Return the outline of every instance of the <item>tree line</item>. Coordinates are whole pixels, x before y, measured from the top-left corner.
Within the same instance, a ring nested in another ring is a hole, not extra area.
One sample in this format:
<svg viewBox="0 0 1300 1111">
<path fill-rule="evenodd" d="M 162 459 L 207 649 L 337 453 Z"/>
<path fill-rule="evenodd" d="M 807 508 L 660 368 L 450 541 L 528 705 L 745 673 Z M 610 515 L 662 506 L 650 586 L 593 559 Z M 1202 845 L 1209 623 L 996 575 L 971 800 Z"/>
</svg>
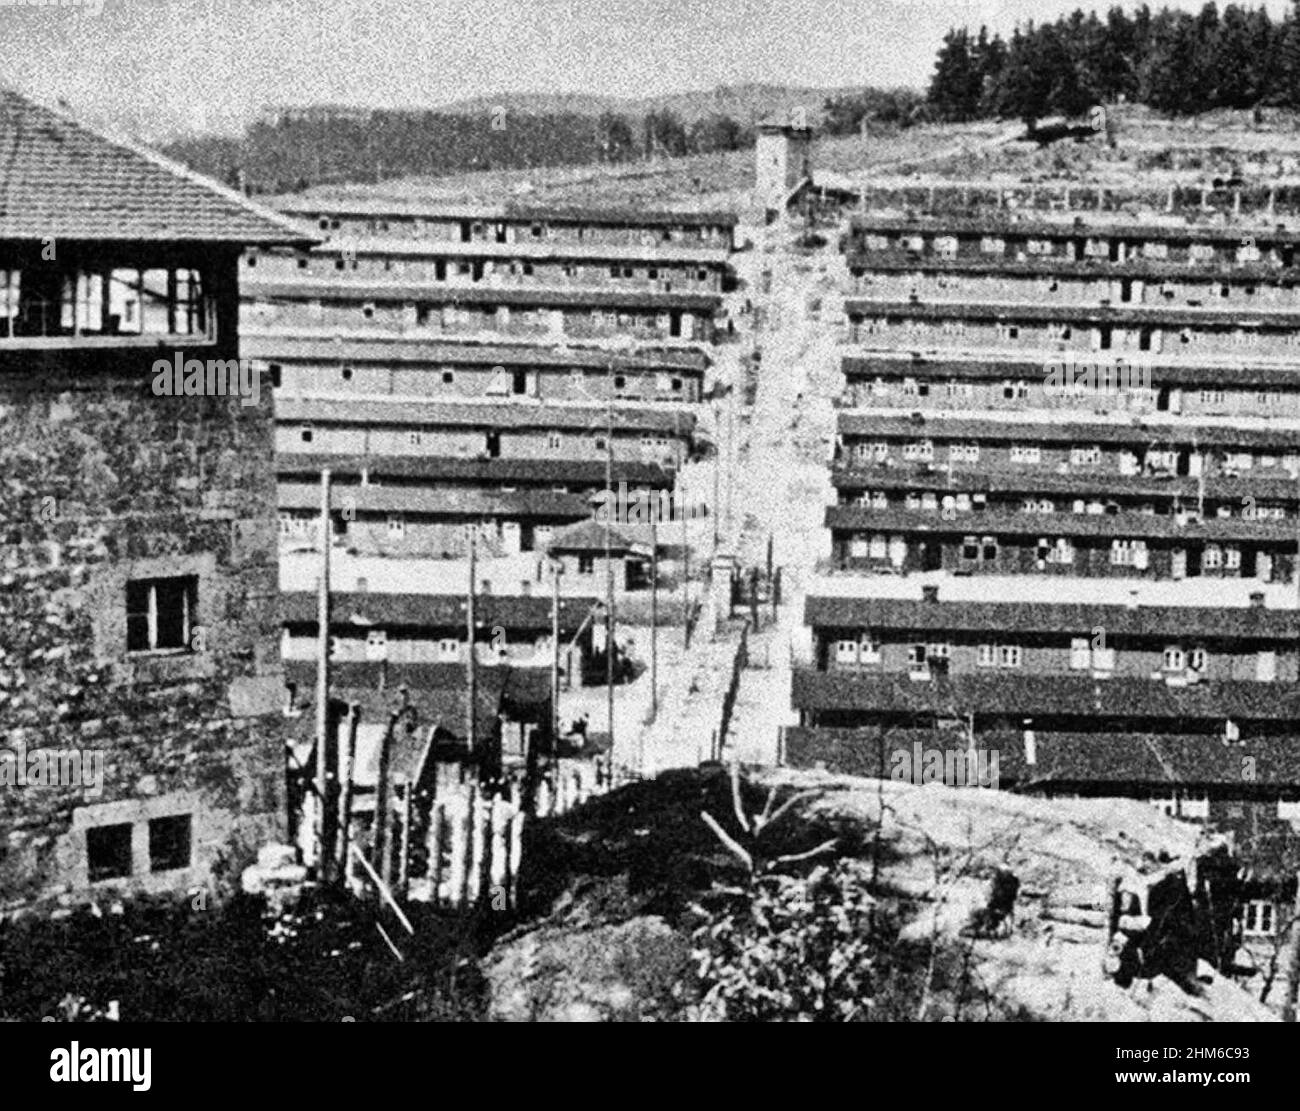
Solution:
<svg viewBox="0 0 1300 1111">
<path fill-rule="evenodd" d="M 719 112 L 688 120 L 666 107 L 641 114 L 513 111 L 453 112 L 394 110 L 359 111 L 324 107 L 275 113 L 253 123 L 239 137 L 201 136 L 179 138 L 161 147 L 164 153 L 196 170 L 252 192 L 286 192 L 324 183 L 364 183 L 409 176 L 443 176 L 466 172 L 600 163 L 617 164 L 664 156 L 679 157 L 752 148 L 756 127 Z M 866 121 L 884 127 L 907 126 L 924 106 L 924 98 L 916 91 L 867 89 L 828 98 L 822 106 L 820 130 L 833 135 L 857 133 Z"/>
<path fill-rule="evenodd" d="M 1300 0 L 1280 19 L 1274 20 L 1263 7 L 1207 3 L 1196 13 L 1140 5 L 1130 13 L 1115 5 L 1103 16 L 1078 10 L 1053 22 L 1016 26 L 1008 40 L 982 26 L 975 35 L 963 27 L 949 30 L 939 50 L 925 101 L 932 118 L 955 121 L 989 118 L 1022 119 L 1032 132 L 1038 121 L 1050 116 L 1081 117 L 1095 106 L 1127 99 L 1173 115 L 1190 115 L 1218 108 L 1300 107 Z"/>
<path fill-rule="evenodd" d="M 726 115 L 713 115 L 688 123 L 670 110 L 653 111 L 634 119 L 609 111 L 598 116 L 556 112 L 521 113 L 500 109 L 482 113 L 388 110 L 335 112 L 325 108 L 277 115 L 254 122 L 238 137 L 204 136 L 181 138 L 163 146 L 163 152 L 194 169 L 254 192 L 290 191 L 322 183 L 369 182 L 414 175 L 440 176 L 466 172 L 594 163 L 619 163 L 657 156 L 676 156 L 742 149 L 753 144 L 753 130 Z"/>
</svg>

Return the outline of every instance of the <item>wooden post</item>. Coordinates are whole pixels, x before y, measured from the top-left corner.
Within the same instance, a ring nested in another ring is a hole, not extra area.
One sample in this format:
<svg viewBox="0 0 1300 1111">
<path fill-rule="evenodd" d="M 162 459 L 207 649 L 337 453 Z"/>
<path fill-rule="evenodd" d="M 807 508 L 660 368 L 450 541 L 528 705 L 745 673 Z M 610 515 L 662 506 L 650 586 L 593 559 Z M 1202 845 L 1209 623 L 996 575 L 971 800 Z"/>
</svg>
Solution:
<svg viewBox="0 0 1300 1111">
<path fill-rule="evenodd" d="M 477 687 L 476 658 L 476 615 L 475 611 L 476 583 L 476 554 L 477 524 L 470 524 L 469 540 L 466 627 L 467 631 L 467 648 L 466 667 L 467 671 L 466 738 L 467 749 L 471 760 L 478 760 L 476 741 L 476 701 Z"/>
<path fill-rule="evenodd" d="M 1107 891 L 1107 922 L 1104 940 L 1102 967 L 1103 974 L 1112 979 L 1119 971 L 1118 955 L 1115 951 L 1115 939 L 1119 929 L 1121 902 L 1121 877 L 1117 875 L 1111 878 Z"/>
<path fill-rule="evenodd" d="M 657 720 L 658 702 L 657 686 L 658 666 L 658 654 L 657 650 L 658 636 L 658 522 L 661 503 L 657 502 L 652 508 L 651 519 L 651 655 L 650 668 L 651 722 Z M 644 755 L 643 750 L 638 759 L 639 771 L 643 771 Z M 644 739 L 642 735 L 642 750 L 644 746 Z"/>
<path fill-rule="evenodd" d="M 432 886 L 432 901 L 435 906 L 441 905 L 441 888 L 443 877 L 443 855 L 444 845 L 443 826 L 445 819 L 445 804 L 438 801 L 431 807 L 429 842 L 430 864 L 430 874 Z"/>
<path fill-rule="evenodd" d="M 402 711 L 397 709 L 391 713 L 381 740 L 378 764 L 374 819 L 374 837 L 372 855 L 376 872 L 387 881 L 389 876 L 387 845 L 389 794 L 388 776 L 392 735 Z"/>
<path fill-rule="evenodd" d="M 459 906 L 463 909 L 470 905 L 470 886 L 473 852 L 474 830 L 474 818 L 477 801 L 477 789 L 471 786 L 468 795 L 465 817 L 462 823 L 463 839 L 463 850 L 461 855 L 458 896 Z"/>
<path fill-rule="evenodd" d="M 330 661 L 330 560 L 332 537 L 330 510 L 331 474 L 329 468 L 323 468 L 320 479 L 320 567 L 318 587 L 318 616 L 316 698 L 316 787 L 317 798 L 315 831 L 316 861 L 319 877 L 326 880 L 330 869 L 329 848 L 325 843 L 327 826 L 326 813 L 329 798 L 328 777 Z"/>
<path fill-rule="evenodd" d="M 612 560 L 611 513 L 606 511 L 604 526 L 604 554 L 606 566 L 606 657 L 608 750 L 606 762 L 606 775 L 612 779 L 615 734 L 614 669 L 615 606 L 614 599 L 614 576 Z M 607 507 L 613 504 L 613 451 L 612 416 L 614 356 L 612 354 L 607 364 L 608 376 L 606 385 L 607 403 L 605 490 Z"/>
<path fill-rule="evenodd" d="M 1293 1023 L 1297 1021 L 1297 1000 L 1300 995 L 1300 876 L 1298 876 L 1297 888 L 1294 905 L 1294 918 L 1287 970 L 1287 984 L 1283 1015 L 1283 1021 Z"/>
<path fill-rule="evenodd" d="M 559 560 L 552 558 L 551 567 L 553 579 L 552 626 L 553 650 L 551 674 L 551 698 L 550 731 L 551 758 L 550 763 L 552 774 L 558 779 L 559 768 L 560 712 L 559 708 L 561 647 L 560 642 L 560 580 L 562 564 Z"/>
<path fill-rule="evenodd" d="M 684 649 L 689 652 L 691 635 L 690 614 L 690 566 L 689 543 L 687 524 L 687 515 L 684 504 L 685 492 L 682 476 L 679 472 L 676 482 L 678 495 L 675 501 L 681 521 L 682 543 L 682 583 L 683 607 Z"/>
<path fill-rule="evenodd" d="M 340 829 L 338 858 L 345 886 L 350 872 L 349 845 L 354 782 L 357 734 L 361 706 L 355 702 L 350 704 L 346 724 L 347 733 L 345 755 L 345 767 L 340 769 L 341 795 L 339 818 Z"/>
<path fill-rule="evenodd" d="M 495 797 L 485 798 L 480 819 L 480 854 L 478 862 L 478 879 L 477 902 L 480 907 L 490 906 L 492 883 L 495 819 L 499 800 Z"/>
<path fill-rule="evenodd" d="M 412 806 L 415 787 L 413 782 L 408 781 L 403 785 L 401 817 L 401 840 L 398 867 L 397 888 L 403 900 L 407 900 L 409 893 L 409 867 L 410 863 Z"/>
</svg>

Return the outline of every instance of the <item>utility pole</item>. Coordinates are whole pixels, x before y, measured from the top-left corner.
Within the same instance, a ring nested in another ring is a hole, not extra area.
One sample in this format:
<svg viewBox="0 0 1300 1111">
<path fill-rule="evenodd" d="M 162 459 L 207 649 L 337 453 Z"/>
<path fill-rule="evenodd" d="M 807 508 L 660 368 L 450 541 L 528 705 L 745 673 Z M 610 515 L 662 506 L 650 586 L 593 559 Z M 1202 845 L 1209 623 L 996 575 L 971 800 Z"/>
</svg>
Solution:
<svg viewBox="0 0 1300 1111">
<path fill-rule="evenodd" d="M 735 397 L 734 392 L 729 390 L 727 396 L 727 431 L 726 442 L 727 446 L 726 463 L 726 520 L 727 532 L 729 536 L 733 535 L 733 482 L 735 465 L 734 448 L 734 419 Z"/>
<path fill-rule="evenodd" d="M 477 683 L 476 652 L 476 556 L 477 524 L 471 523 L 469 530 L 467 600 L 467 640 L 466 673 L 467 677 L 466 730 L 466 742 L 471 760 L 477 760 L 479 755 L 476 743 L 476 705 Z"/>
<path fill-rule="evenodd" d="M 718 404 L 715 400 L 713 405 L 714 427 L 714 441 L 713 491 L 712 506 L 713 525 L 712 536 L 712 553 L 715 563 L 719 547 L 719 524 L 720 508 L 719 491 L 720 459 L 722 447 L 722 438 L 720 432 L 720 417 Z"/>
<path fill-rule="evenodd" d="M 315 818 L 315 837 L 318 874 L 323 881 L 327 879 L 330 853 L 326 841 L 326 813 L 328 802 L 328 771 L 330 664 L 330 563 L 332 536 L 330 511 L 331 495 L 331 473 L 328 467 L 321 470 L 320 497 L 320 533 L 321 555 L 318 592 L 317 682 L 316 697 L 316 784 L 317 804 Z"/>
<path fill-rule="evenodd" d="M 615 515 L 608 510 L 613 503 L 613 459 L 612 416 L 614 356 L 610 355 L 607 365 L 607 403 L 605 493 L 604 554 L 606 567 L 606 661 L 608 748 L 606 764 L 607 784 L 612 786 L 615 732 L 614 713 L 614 636 L 615 624 L 614 579 L 612 560 L 611 518 Z"/>
<path fill-rule="evenodd" d="M 658 518 L 662 503 L 656 502 L 651 512 L 651 544 L 652 548 L 651 567 L 651 721 L 657 720 L 657 622 L 658 606 L 657 602 L 658 586 Z"/>
<path fill-rule="evenodd" d="M 551 567 L 553 579 L 552 633 L 553 647 L 551 675 L 551 699 L 550 736 L 552 764 L 554 772 L 554 788 L 558 792 L 560 778 L 559 749 L 560 723 L 559 709 L 561 648 L 560 641 L 560 584 L 561 562 L 552 556 Z"/>
<path fill-rule="evenodd" d="M 690 562 L 687 517 L 684 504 L 685 492 L 682 474 L 679 467 L 676 484 L 677 496 L 674 500 L 681 522 L 682 546 L 682 577 L 684 648 L 689 652 L 691 635 L 690 618 L 691 607 L 690 598 Z"/>
</svg>

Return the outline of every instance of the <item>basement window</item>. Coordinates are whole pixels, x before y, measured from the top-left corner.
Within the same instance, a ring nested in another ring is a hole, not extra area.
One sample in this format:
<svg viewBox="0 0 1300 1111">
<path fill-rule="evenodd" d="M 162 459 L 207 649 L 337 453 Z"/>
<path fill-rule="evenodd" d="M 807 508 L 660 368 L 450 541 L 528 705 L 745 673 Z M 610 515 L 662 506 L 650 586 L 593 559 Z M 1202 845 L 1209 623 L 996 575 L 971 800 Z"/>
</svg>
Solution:
<svg viewBox="0 0 1300 1111">
<path fill-rule="evenodd" d="M 126 586 L 127 652 L 191 651 L 191 626 L 197 605 L 198 577 L 192 575 L 151 579 L 129 580 Z"/>
<path fill-rule="evenodd" d="M 86 846 L 89 881 L 93 882 L 130 876 L 132 871 L 132 826 L 129 822 L 89 828 L 86 833 Z"/>
<path fill-rule="evenodd" d="M 192 822 L 191 814 L 155 818 L 148 822 L 150 872 L 159 872 L 187 868 L 191 866 Z"/>
<path fill-rule="evenodd" d="M 1243 934 L 1247 936 L 1273 936 L 1276 931 L 1276 911 L 1275 904 L 1267 900 L 1249 900 L 1242 906 L 1242 918 Z"/>
</svg>

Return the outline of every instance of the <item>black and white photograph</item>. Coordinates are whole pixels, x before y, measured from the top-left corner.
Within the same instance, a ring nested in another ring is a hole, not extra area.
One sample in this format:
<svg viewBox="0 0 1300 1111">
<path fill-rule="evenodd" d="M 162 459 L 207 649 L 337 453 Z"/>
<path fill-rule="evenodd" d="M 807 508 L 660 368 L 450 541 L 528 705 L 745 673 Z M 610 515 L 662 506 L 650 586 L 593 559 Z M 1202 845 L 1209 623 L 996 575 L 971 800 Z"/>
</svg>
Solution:
<svg viewBox="0 0 1300 1111">
<path fill-rule="evenodd" d="M 276 1031 L 315 1025 L 314 1082 L 367 1070 L 402 1023 L 877 1023 L 881 1056 L 934 1028 L 937 1047 L 988 1024 L 1030 1024 L 1066 1091 L 1241 1086 L 1282 1065 L 1300 976 L 1300 4 L 969 0 L 0 0 L 0 1017 L 45 1039 L 21 1063 L 39 1087 L 158 1092 L 201 1051 L 166 1031 L 218 1023 L 285 1097 L 297 1082 Z M 418 1067 L 417 1042 L 383 1065 Z"/>
</svg>

